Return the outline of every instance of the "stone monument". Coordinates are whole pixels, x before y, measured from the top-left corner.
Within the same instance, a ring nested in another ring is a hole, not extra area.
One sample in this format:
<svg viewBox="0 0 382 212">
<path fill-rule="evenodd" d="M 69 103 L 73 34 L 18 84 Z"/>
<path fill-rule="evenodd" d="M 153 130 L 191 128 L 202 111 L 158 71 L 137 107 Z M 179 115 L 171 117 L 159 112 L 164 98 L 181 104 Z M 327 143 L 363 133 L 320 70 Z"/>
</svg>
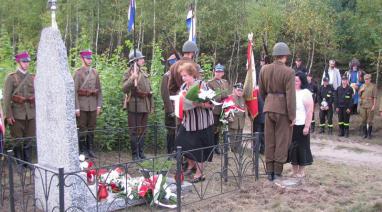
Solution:
<svg viewBox="0 0 382 212">
<path fill-rule="evenodd" d="M 56 8 L 55 1 L 52 1 L 51 9 L 52 11 L 52 27 L 45 28 L 42 32 L 38 48 L 37 57 L 37 71 L 35 81 L 36 113 L 36 129 L 37 145 L 38 165 L 46 169 L 52 170 L 52 173 L 35 171 L 35 196 L 37 200 L 36 206 L 46 211 L 52 211 L 52 209 L 59 206 L 58 176 L 53 174 L 53 172 L 57 173 L 59 168 L 64 168 L 65 172 L 79 171 L 77 126 L 75 117 L 74 94 L 74 82 L 72 77 L 69 72 L 66 49 L 55 21 L 55 12 Z M 65 178 L 65 185 L 72 185 L 65 188 L 65 208 L 70 207 L 82 207 L 87 201 L 80 192 L 86 190 L 85 185 L 80 177 L 73 177 Z"/>
</svg>

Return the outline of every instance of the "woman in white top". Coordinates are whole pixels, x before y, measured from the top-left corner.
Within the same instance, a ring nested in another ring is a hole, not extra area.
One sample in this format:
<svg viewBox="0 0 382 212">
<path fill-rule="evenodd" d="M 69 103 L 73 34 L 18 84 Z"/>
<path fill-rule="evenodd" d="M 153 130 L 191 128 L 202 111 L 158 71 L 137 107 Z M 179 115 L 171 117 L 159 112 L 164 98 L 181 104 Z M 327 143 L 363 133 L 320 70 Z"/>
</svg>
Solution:
<svg viewBox="0 0 382 212">
<path fill-rule="evenodd" d="M 305 175 L 304 169 L 306 165 L 312 165 L 313 159 L 310 148 L 310 135 L 309 135 L 313 112 L 314 103 L 311 92 L 307 88 L 308 84 L 307 79 L 305 74 L 301 72 L 297 72 L 295 78 L 296 100 L 296 119 L 293 131 L 292 143 L 290 147 L 289 146 L 288 161 L 293 165 L 293 177 L 304 177 Z"/>
</svg>

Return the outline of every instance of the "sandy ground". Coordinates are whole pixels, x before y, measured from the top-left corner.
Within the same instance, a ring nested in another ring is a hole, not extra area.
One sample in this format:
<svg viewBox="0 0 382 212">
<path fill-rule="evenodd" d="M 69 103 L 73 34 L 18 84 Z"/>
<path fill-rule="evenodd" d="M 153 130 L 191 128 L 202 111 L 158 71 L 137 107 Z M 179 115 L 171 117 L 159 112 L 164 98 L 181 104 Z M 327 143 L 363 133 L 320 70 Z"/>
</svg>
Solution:
<svg viewBox="0 0 382 212">
<path fill-rule="evenodd" d="M 282 188 L 270 182 L 263 176 L 259 181 L 249 178 L 245 179 L 241 190 L 227 194 L 185 207 L 183 211 L 359 211 L 382 212 L 382 121 L 381 117 L 376 117 L 374 127 L 374 136 L 371 140 L 360 137 L 358 133 L 360 118 L 357 114 L 351 117 L 350 138 L 337 137 L 337 128 L 331 136 L 325 134 L 313 133 L 311 136 L 311 149 L 314 156 L 314 164 L 306 168 L 307 177 L 301 181 L 301 185 L 294 187 Z M 287 177 L 291 175 L 291 165 L 287 164 L 285 167 L 284 176 Z M 337 122 L 336 117 L 334 114 L 334 126 Z M 316 121 L 318 121 L 318 114 L 316 114 Z"/>
<path fill-rule="evenodd" d="M 353 143 L 347 143 L 322 139 L 318 138 L 312 138 L 312 149 L 314 156 L 314 165 L 307 167 L 307 177 L 301 181 L 302 184 L 296 187 L 282 188 L 270 182 L 263 177 L 259 181 L 249 178 L 244 180 L 244 184 L 241 190 L 208 200 L 199 203 L 185 208 L 184 211 L 309 211 L 382 211 L 382 147 L 378 145 L 368 145 Z M 291 176 L 291 164 L 285 166 L 284 177 Z"/>
</svg>

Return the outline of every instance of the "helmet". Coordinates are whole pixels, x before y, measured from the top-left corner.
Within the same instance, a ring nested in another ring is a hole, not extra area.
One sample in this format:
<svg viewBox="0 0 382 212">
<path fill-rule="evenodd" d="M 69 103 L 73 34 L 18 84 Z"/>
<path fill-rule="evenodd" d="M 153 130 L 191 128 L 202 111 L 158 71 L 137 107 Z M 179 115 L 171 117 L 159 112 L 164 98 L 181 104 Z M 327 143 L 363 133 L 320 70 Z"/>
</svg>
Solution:
<svg viewBox="0 0 382 212">
<path fill-rule="evenodd" d="M 143 56 L 142 52 L 137 49 L 135 51 L 135 58 L 134 55 L 134 50 L 131 50 L 129 54 L 129 63 L 142 58 L 145 58 L 145 56 Z"/>
<path fill-rule="evenodd" d="M 291 54 L 289 48 L 287 44 L 283 42 L 279 42 L 278 44 L 277 42 L 273 48 L 272 56 L 280 56 L 289 55 Z"/>
<path fill-rule="evenodd" d="M 191 41 L 186 41 L 183 45 L 182 50 L 183 54 L 185 52 L 197 52 L 198 50 L 198 48 L 195 42 Z"/>
</svg>

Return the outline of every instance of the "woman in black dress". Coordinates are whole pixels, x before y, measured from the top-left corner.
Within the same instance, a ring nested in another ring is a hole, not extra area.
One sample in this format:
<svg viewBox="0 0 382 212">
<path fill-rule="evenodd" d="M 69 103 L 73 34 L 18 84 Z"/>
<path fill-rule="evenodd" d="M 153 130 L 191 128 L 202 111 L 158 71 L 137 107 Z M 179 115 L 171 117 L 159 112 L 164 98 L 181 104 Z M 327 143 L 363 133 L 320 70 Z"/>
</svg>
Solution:
<svg viewBox="0 0 382 212">
<path fill-rule="evenodd" d="M 311 92 L 307 88 L 308 84 L 306 74 L 301 72 L 297 72 L 295 78 L 296 100 L 296 120 L 293 129 L 292 145 L 289 148 L 289 152 L 288 157 L 293 169 L 293 177 L 305 177 L 304 167 L 312 164 L 313 160 L 310 148 L 310 135 L 309 135 L 313 112 L 313 108 L 314 104 Z"/>
<path fill-rule="evenodd" d="M 179 127 L 175 142 L 176 146 L 182 146 L 182 151 L 187 151 L 184 155 L 188 160 L 188 167 L 184 174 L 191 173 L 191 168 L 196 168 L 196 172 L 191 182 L 196 183 L 204 180 L 203 171 L 205 161 L 211 161 L 213 153 L 213 141 L 214 137 L 213 132 L 213 124 L 214 122 L 211 103 L 200 103 L 192 102 L 184 98 L 183 116 L 181 125 Z M 184 83 L 181 87 L 180 92 L 184 95 L 188 90 L 188 89 L 194 85 L 199 85 L 201 89 L 208 89 L 206 85 L 203 81 L 197 80 L 199 74 L 195 66 L 191 63 L 183 63 L 179 68 Z M 205 148 L 210 147 L 212 148 Z"/>
</svg>

